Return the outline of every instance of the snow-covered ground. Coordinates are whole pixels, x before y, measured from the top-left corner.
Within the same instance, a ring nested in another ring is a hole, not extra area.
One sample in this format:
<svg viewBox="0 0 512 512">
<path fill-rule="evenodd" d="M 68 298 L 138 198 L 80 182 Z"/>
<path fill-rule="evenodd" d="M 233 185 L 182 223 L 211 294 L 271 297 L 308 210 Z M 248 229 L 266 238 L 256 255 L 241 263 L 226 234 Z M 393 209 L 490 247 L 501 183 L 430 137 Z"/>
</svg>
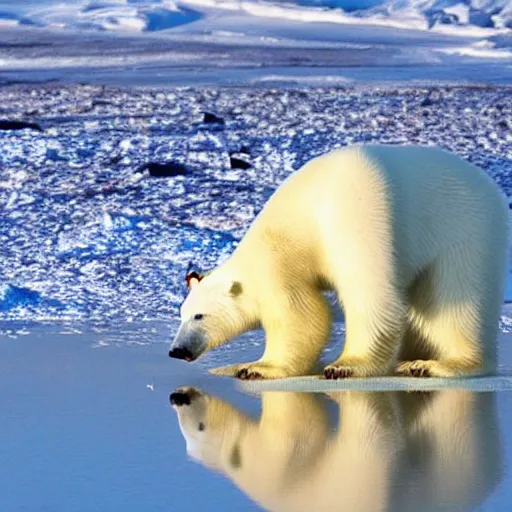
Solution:
<svg viewBox="0 0 512 512">
<path fill-rule="evenodd" d="M 184 277 L 190 265 L 206 271 L 230 253 L 264 203 L 282 180 L 307 160 L 333 148 L 357 142 L 416 143 L 444 146 L 485 169 L 510 198 L 512 194 L 512 114 L 511 89 L 507 87 L 351 88 L 221 88 L 123 89 L 96 86 L 16 85 L 0 88 L 0 118 L 28 120 L 38 124 L 23 130 L 0 130 L 0 261 L 0 319 L 40 320 L 45 318 L 115 322 L 173 318 L 185 292 Z M 512 321 L 504 316 L 502 327 L 509 330 Z M 213 118 L 205 120 L 205 112 L 220 117 Z M 175 176 L 156 177 L 164 171 Z M 171 165 L 167 170 L 155 164 Z"/>
<path fill-rule="evenodd" d="M 511 196 L 512 147 L 511 102 L 512 65 L 510 15 L 512 0 L 367 0 L 363 1 L 155 0 L 27 0 L 20 2 L 0 1 L 0 119 L 23 119 L 39 123 L 42 130 L 0 131 L 0 199 L 1 217 L 0 318 L 144 319 L 165 318 L 175 311 L 184 293 L 183 276 L 190 263 L 206 269 L 230 253 L 256 213 L 285 176 L 309 158 L 337 146 L 364 141 L 440 144 L 483 166 Z M 154 178 L 140 168 L 150 163 L 175 162 L 185 165 L 171 178 Z M 237 152 L 250 168 L 231 168 L 229 152 Z M 202 123 L 205 111 L 222 116 L 224 123 Z M 134 84 L 149 85 L 151 89 L 126 88 Z"/>
</svg>

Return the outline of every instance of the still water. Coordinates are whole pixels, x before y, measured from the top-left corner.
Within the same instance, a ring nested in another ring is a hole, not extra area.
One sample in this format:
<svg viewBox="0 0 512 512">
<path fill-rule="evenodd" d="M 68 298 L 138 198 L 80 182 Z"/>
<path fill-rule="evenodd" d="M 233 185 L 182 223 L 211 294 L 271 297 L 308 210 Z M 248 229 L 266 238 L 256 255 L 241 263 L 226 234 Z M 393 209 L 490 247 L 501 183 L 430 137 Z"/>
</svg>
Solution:
<svg viewBox="0 0 512 512">
<path fill-rule="evenodd" d="M 250 394 L 241 391 L 233 380 L 207 376 L 205 365 L 216 366 L 207 358 L 201 366 L 168 359 L 167 333 L 148 344 L 138 344 L 135 336 L 127 345 L 116 344 L 114 335 L 103 332 L 84 332 L 69 327 L 56 329 L 25 329 L 0 338 L 0 439 L 0 511 L 96 511 L 223 511 L 230 510 L 399 512 L 448 511 L 509 511 L 512 504 L 511 472 L 512 393 L 456 390 L 412 392 L 333 391 L 325 394 L 271 391 Z M 237 354 L 231 348 L 220 355 L 225 359 L 254 359 L 250 349 Z M 507 348 L 512 338 L 504 336 L 500 345 Z"/>
</svg>

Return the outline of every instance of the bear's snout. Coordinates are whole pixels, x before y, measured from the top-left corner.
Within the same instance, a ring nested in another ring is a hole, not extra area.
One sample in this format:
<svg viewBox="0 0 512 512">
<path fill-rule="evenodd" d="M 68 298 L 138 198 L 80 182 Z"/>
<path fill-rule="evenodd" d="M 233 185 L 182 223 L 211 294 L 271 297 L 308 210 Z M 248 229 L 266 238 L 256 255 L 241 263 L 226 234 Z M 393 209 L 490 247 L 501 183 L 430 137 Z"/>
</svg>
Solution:
<svg viewBox="0 0 512 512">
<path fill-rule="evenodd" d="M 193 361 L 195 358 L 191 351 L 185 348 L 174 348 L 169 351 L 169 357 L 173 358 L 180 359 L 187 361 Z"/>
<path fill-rule="evenodd" d="M 191 398 L 187 392 L 180 391 L 176 391 L 176 392 L 171 393 L 170 398 L 171 405 L 176 406 L 190 405 L 191 401 Z"/>
<path fill-rule="evenodd" d="M 185 405 L 191 405 L 194 400 L 201 397 L 203 394 L 201 391 L 193 387 L 181 387 L 176 389 L 171 393 L 169 398 L 171 405 L 179 407 Z"/>
</svg>

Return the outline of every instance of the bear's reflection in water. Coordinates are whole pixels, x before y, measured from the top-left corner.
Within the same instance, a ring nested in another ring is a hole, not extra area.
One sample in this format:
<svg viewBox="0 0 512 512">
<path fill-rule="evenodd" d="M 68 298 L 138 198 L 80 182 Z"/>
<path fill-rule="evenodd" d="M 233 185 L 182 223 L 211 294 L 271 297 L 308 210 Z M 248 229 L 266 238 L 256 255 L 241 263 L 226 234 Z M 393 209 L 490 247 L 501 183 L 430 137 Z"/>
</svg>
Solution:
<svg viewBox="0 0 512 512">
<path fill-rule="evenodd" d="M 225 402 L 196 388 L 179 388 L 170 397 L 172 406 L 176 410 L 189 455 L 208 467 L 222 472 L 263 508 L 274 511 L 344 511 L 371 512 L 470 511 L 479 506 L 491 492 L 501 478 L 502 462 L 494 393 L 474 393 L 456 390 L 425 393 L 339 391 L 327 395 L 283 392 L 266 392 L 262 394 L 262 413 L 258 422 Z M 328 403 L 330 399 L 337 404 L 339 411 L 337 425 L 331 425 Z"/>
</svg>

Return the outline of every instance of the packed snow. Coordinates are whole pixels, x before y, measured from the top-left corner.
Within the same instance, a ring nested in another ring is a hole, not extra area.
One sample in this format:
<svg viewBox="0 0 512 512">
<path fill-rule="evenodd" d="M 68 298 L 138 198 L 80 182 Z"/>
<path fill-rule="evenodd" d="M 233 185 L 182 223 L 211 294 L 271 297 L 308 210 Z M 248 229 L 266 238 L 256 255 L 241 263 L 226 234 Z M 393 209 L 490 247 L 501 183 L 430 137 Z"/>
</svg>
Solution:
<svg viewBox="0 0 512 512">
<path fill-rule="evenodd" d="M 511 0 L 308 0 L 286 1 L 240 0 L 75 0 L 57 3 L 46 0 L 30 0 L 16 3 L 0 0 L 0 195 L 1 220 L 0 319 L 122 321 L 168 318 L 175 313 L 184 293 L 183 277 L 190 265 L 206 270 L 230 254 L 258 211 L 283 179 L 308 159 L 330 149 L 355 142 L 423 143 L 443 146 L 484 167 L 510 197 L 512 162 L 511 107 L 512 59 Z M 152 89 L 125 88 L 145 84 Z"/>
<path fill-rule="evenodd" d="M 361 142 L 439 144 L 485 169 L 509 198 L 512 194 L 512 105 L 509 87 L 470 87 L 388 88 L 384 87 L 280 88 L 222 88 L 122 89 L 111 87 L 42 85 L 16 85 L 0 88 L 0 260 L 0 319 L 29 320 L 56 319 L 119 322 L 174 318 L 185 293 L 185 275 L 190 268 L 207 271 L 231 253 L 257 213 L 279 184 L 309 159 L 334 148 Z M 505 317 L 503 327 L 511 328 Z"/>
</svg>

